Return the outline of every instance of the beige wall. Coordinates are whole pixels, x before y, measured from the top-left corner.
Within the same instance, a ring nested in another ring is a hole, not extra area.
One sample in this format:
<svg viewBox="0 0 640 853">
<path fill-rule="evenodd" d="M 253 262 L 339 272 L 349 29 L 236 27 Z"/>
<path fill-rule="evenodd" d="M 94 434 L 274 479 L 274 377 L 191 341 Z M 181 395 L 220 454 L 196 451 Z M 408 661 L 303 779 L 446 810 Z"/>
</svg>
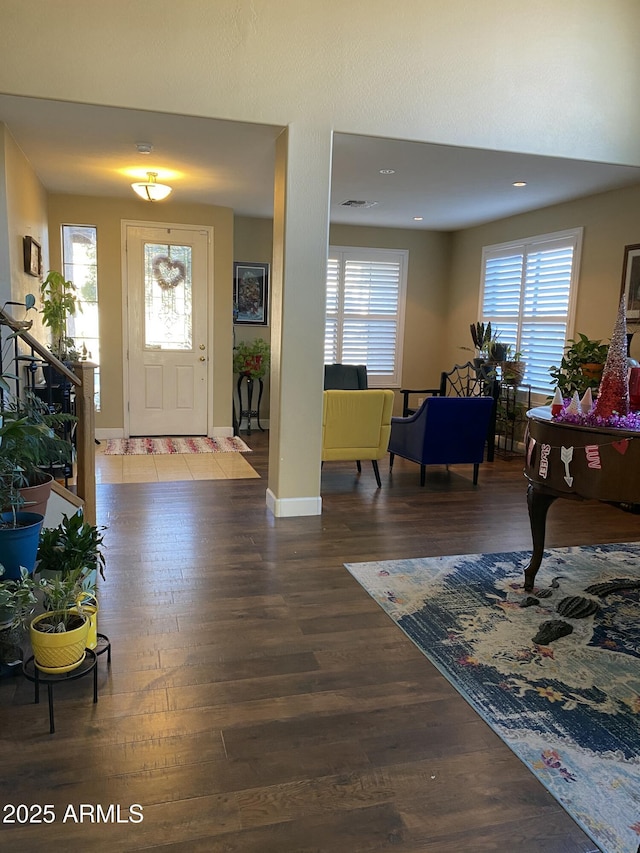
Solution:
<svg viewBox="0 0 640 853">
<path fill-rule="evenodd" d="M 624 246 L 640 242 L 640 229 L 637 212 L 640 208 L 640 186 L 596 195 L 453 233 L 331 225 L 330 244 L 335 245 L 409 249 L 409 262 L 402 387 L 430 387 L 438 384 L 440 371 L 470 358 L 469 324 L 478 318 L 482 250 L 484 246 L 582 226 L 584 231 L 574 330 L 596 338 L 608 339 L 613 331 L 620 292 Z M 251 220 L 237 217 L 236 232 L 242 234 L 246 246 L 261 246 L 268 253 L 271 224 L 269 220 Z M 640 338 L 639 334 L 632 344 L 632 354 L 640 360 Z"/>
<path fill-rule="evenodd" d="M 316 380 L 321 380 L 321 327 L 314 323 L 322 293 L 330 185 L 330 138 L 333 131 L 639 165 L 640 112 L 635 99 L 640 58 L 636 46 L 640 9 L 636 0 L 540 0 L 508 4 L 503 0 L 399 0 L 303 0 L 154 0 L 151 16 L 148 0 L 113 0 L 87 8 L 86 0 L 0 0 L 0 76 L 4 93 L 285 126 L 283 172 L 287 180 L 276 186 L 273 294 L 281 309 L 270 330 L 279 382 L 272 382 L 272 407 L 278 408 L 270 468 L 270 489 L 295 504 L 319 507 L 320 431 Z M 278 422 L 289 438 L 281 441 Z"/>
<path fill-rule="evenodd" d="M 154 0 L 151 8 L 148 0 L 116 0 L 87 4 L 86 0 L 0 0 L 0 76 L 3 92 L 286 126 L 299 121 L 344 132 L 563 156 L 640 165 L 640 116 L 635 97 L 639 68 L 637 34 L 640 28 L 640 4 L 635 0 L 537 0 L 530 2 L 447 0 L 252 0 Z"/>
<path fill-rule="evenodd" d="M 33 293 L 38 299 L 40 280 L 24 272 L 23 253 L 23 236 L 31 236 L 41 245 L 44 271 L 48 269 L 47 195 L 24 155 L 6 128 L 0 124 L 4 139 L 4 174 L 6 182 L 6 197 L 7 257 L 3 259 L 2 301 L 22 301 L 27 293 Z M 30 311 L 28 317 L 34 321 L 34 334 L 41 340 L 47 340 L 36 312 Z M 8 306 L 19 320 L 24 314 L 19 307 Z"/>
<path fill-rule="evenodd" d="M 640 186 L 596 195 L 458 232 L 454 234 L 448 310 L 448 361 L 452 363 L 465 355 L 459 348 L 469 345 L 469 324 L 478 318 L 482 246 L 578 227 L 584 227 L 581 264 L 578 287 L 574 333 L 582 332 L 590 337 L 608 339 L 612 333 L 619 302 L 624 246 L 640 242 L 640 226 L 637 219 L 640 206 Z M 634 341 L 633 355 L 640 358 L 639 344 Z"/>
<path fill-rule="evenodd" d="M 358 227 L 333 224 L 330 228 L 330 245 L 376 248 L 404 249 L 409 251 L 402 386 L 419 388 L 438 386 L 441 371 L 448 365 L 443 357 L 446 341 L 447 305 L 447 291 L 452 235 L 444 232 Z M 234 221 L 234 260 L 270 262 L 273 225 L 271 220 L 242 217 L 236 217 Z M 252 340 L 258 336 L 270 340 L 270 327 L 236 326 L 236 340 Z M 262 410 L 268 418 L 268 386 L 265 382 L 265 395 Z"/>
<path fill-rule="evenodd" d="M 246 217 L 234 217 L 234 237 L 233 260 L 242 262 L 255 263 L 272 263 L 273 221 L 269 219 Z M 271 339 L 271 300 L 269 300 L 269 323 L 265 326 L 239 325 L 234 326 L 234 339 L 236 343 L 255 340 L 260 337 L 270 343 Z M 268 422 L 270 415 L 270 378 L 268 373 L 264 379 L 264 391 L 260 409 L 261 421 L 263 426 Z M 257 403 L 257 390 L 254 390 L 254 403 Z"/>
<path fill-rule="evenodd" d="M 409 251 L 402 374 L 401 386 L 411 388 L 433 387 L 439 385 L 440 372 L 444 369 L 443 354 L 447 317 L 447 288 L 450 253 L 451 235 L 443 232 L 372 228 L 336 225 L 330 227 L 330 245 L 398 249 L 405 249 Z"/>
<path fill-rule="evenodd" d="M 97 226 L 98 250 L 97 254 L 101 345 L 101 392 L 102 410 L 96 416 L 96 429 L 121 429 L 124 421 L 123 408 L 122 269 L 121 222 L 125 220 L 213 226 L 214 232 L 214 275 L 213 334 L 215 355 L 213 359 L 213 388 L 214 428 L 231 427 L 232 284 L 233 215 L 231 209 L 200 205 L 183 205 L 176 203 L 153 205 L 142 201 L 82 196 L 51 195 L 48 206 L 52 269 L 61 269 L 60 224 L 80 224 Z"/>
<path fill-rule="evenodd" d="M 437 384 L 440 370 L 469 357 L 468 324 L 477 318 L 482 246 L 579 226 L 585 227 L 575 329 L 593 337 L 609 338 L 613 327 L 619 293 L 624 245 L 640 242 L 636 211 L 640 208 L 640 186 L 601 194 L 451 234 L 397 229 L 378 229 L 338 225 L 330 226 L 330 244 L 338 245 L 409 249 L 409 261 L 402 386 L 423 387 Z M 45 256 L 45 268 L 60 268 L 60 223 L 96 224 L 99 236 L 98 251 L 101 321 L 103 331 L 103 411 L 97 416 L 97 428 L 122 428 L 122 303 L 120 225 L 122 218 L 214 225 L 216 352 L 216 426 L 227 426 L 225 393 L 229 393 L 230 339 L 227 316 L 231 316 L 232 260 L 271 262 L 273 226 L 272 220 L 233 216 L 228 209 L 199 206 L 161 206 L 150 209 L 142 202 L 56 195 L 49 198 L 51 261 Z M 23 156 L 9 135 L 7 148 L 10 220 L 14 252 L 19 261 L 11 263 L 14 299 L 37 289 L 38 281 L 22 272 L 22 236 L 27 232 L 40 239 L 46 254 L 49 240 L 41 225 L 43 190 Z M 236 326 L 237 341 L 261 337 L 270 340 L 271 326 Z M 269 420 L 269 384 L 267 379 L 262 411 L 265 421 Z M 640 341 L 634 341 L 633 355 L 640 358 Z"/>
</svg>

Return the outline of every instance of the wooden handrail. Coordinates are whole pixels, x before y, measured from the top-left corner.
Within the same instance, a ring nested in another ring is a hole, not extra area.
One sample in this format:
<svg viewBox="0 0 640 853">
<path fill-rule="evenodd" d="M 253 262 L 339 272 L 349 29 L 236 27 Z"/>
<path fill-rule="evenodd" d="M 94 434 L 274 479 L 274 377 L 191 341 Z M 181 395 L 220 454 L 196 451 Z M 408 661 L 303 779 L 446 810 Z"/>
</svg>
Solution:
<svg viewBox="0 0 640 853">
<path fill-rule="evenodd" d="M 74 362 L 71 369 L 52 354 L 48 348 L 43 345 L 28 332 L 31 323 L 15 319 L 4 307 L 0 307 L 0 326 L 5 325 L 38 356 L 66 378 L 75 388 L 76 415 L 77 419 L 76 432 L 76 494 L 84 502 L 83 513 L 86 521 L 92 524 L 96 523 L 95 450 L 94 372 L 96 365 L 89 362 Z"/>
<path fill-rule="evenodd" d="M 48 348 L 43 345 L 27 331 L 26 324 L 22 321 L 17 320 L 2 307 L 0 307 L 0 324 L 8 327 L 14 332 L 45 361 L 66 377 L 73 384 L 80 387 L 82 380 L 62 362 L 54 356 Z M 30 322 L 28 326 L 30 329 Z"/>
</svg>

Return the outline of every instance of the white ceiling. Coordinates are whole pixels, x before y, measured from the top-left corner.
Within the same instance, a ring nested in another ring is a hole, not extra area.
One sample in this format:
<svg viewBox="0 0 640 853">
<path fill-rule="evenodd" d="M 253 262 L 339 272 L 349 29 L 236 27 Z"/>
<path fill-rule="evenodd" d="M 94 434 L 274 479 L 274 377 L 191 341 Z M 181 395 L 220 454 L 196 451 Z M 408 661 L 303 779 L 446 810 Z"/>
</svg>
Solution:
<svg viewBox="0 0 640 853">
<path fill-rule="evenodd" d="M 227 206 L 244 216 L 271 217 L 273 209 L 274 141 L 282 129 L 278 127 L 0 95 L 0 121 L 4 122 L 48 191 L 57 193 L 132 197 L 131 182 L 144 177 L 146 171 L 158 171 L 159 179 L 174 186 L 170 200 Z M 331 222 L 386 227 L 455 230 L 602 191 L 640 183 L 640 168 L 351 135 L 334 134 Z M 341 206 L 346 200 L 378 202 L 367 209 Z M 148 155 L 137 153 L 136 142 L 152 143 L 154 151 Z M 527 187 L 513 188 L 513 181 L 526 180 Z M 394 170 L 394 174 L 382 175 L 380 169 Z"/>
</svg>

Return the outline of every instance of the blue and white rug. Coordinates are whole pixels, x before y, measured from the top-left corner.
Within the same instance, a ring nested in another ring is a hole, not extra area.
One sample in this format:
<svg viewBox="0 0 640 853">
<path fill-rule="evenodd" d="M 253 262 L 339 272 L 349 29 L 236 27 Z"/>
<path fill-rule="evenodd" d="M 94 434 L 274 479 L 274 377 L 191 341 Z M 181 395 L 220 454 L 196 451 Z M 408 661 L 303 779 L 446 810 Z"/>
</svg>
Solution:
<svg viewBox="0 0 640 853">
<path fill-rule="evenodd" d="M 348 564 L 348 570 L 565 808 L 605 853 L 637 853 L 640 842 L 640 588 L 632 586 L 640 581 L 640 542 L 547 550 L 536 580 L 537 603 L 521 607 L 528 594 L 523 590 L 523 573 L 531 552 L 466 555 Z M 556 612 L 557 603 L 570 596 L 598 604 L 596 612 L 584 618 L 569 618 Z M 532 642 L 542 623 L 559 620 L 572 628 L 572 633 L 544 644 Z M 620 580 L 629 583 L 626 588 L 585 592 L 595 584 Z"/>
</svg>

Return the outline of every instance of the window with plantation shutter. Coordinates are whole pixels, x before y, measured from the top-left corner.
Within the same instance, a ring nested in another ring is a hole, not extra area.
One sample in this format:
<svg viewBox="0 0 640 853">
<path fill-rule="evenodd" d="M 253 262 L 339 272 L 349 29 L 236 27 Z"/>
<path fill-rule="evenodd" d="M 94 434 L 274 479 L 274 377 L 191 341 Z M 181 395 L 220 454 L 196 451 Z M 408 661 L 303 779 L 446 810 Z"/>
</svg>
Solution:
<svg viewBox="0 0 640 853">
<path fill-rule="evenodd" d="M 400 386 L 406 276 L 408 252 L 404 250 L 390 250 L 359 248 L 331 247 L 327 266 L 325 342 L 325 363 L 366 364 L 370 388 Z"/>
<path fill-rule="evenodd" d="M 533 392 L 549 395 L 553 391 L 548 368 L 560 364 L 567 338 L 572 334 L 575 290 L 578 274 L 582 234 L 582 228 L 530 238 L 519 242 L 484 247 L 482 263 L 481 313 L 483 322 L 491 322 L 492 330 L 498 333 L 499 342 L 510 345 L 514 352 L 520 352 L 526 364 L 524 383 L 531 385 Z"/>
</svg>

